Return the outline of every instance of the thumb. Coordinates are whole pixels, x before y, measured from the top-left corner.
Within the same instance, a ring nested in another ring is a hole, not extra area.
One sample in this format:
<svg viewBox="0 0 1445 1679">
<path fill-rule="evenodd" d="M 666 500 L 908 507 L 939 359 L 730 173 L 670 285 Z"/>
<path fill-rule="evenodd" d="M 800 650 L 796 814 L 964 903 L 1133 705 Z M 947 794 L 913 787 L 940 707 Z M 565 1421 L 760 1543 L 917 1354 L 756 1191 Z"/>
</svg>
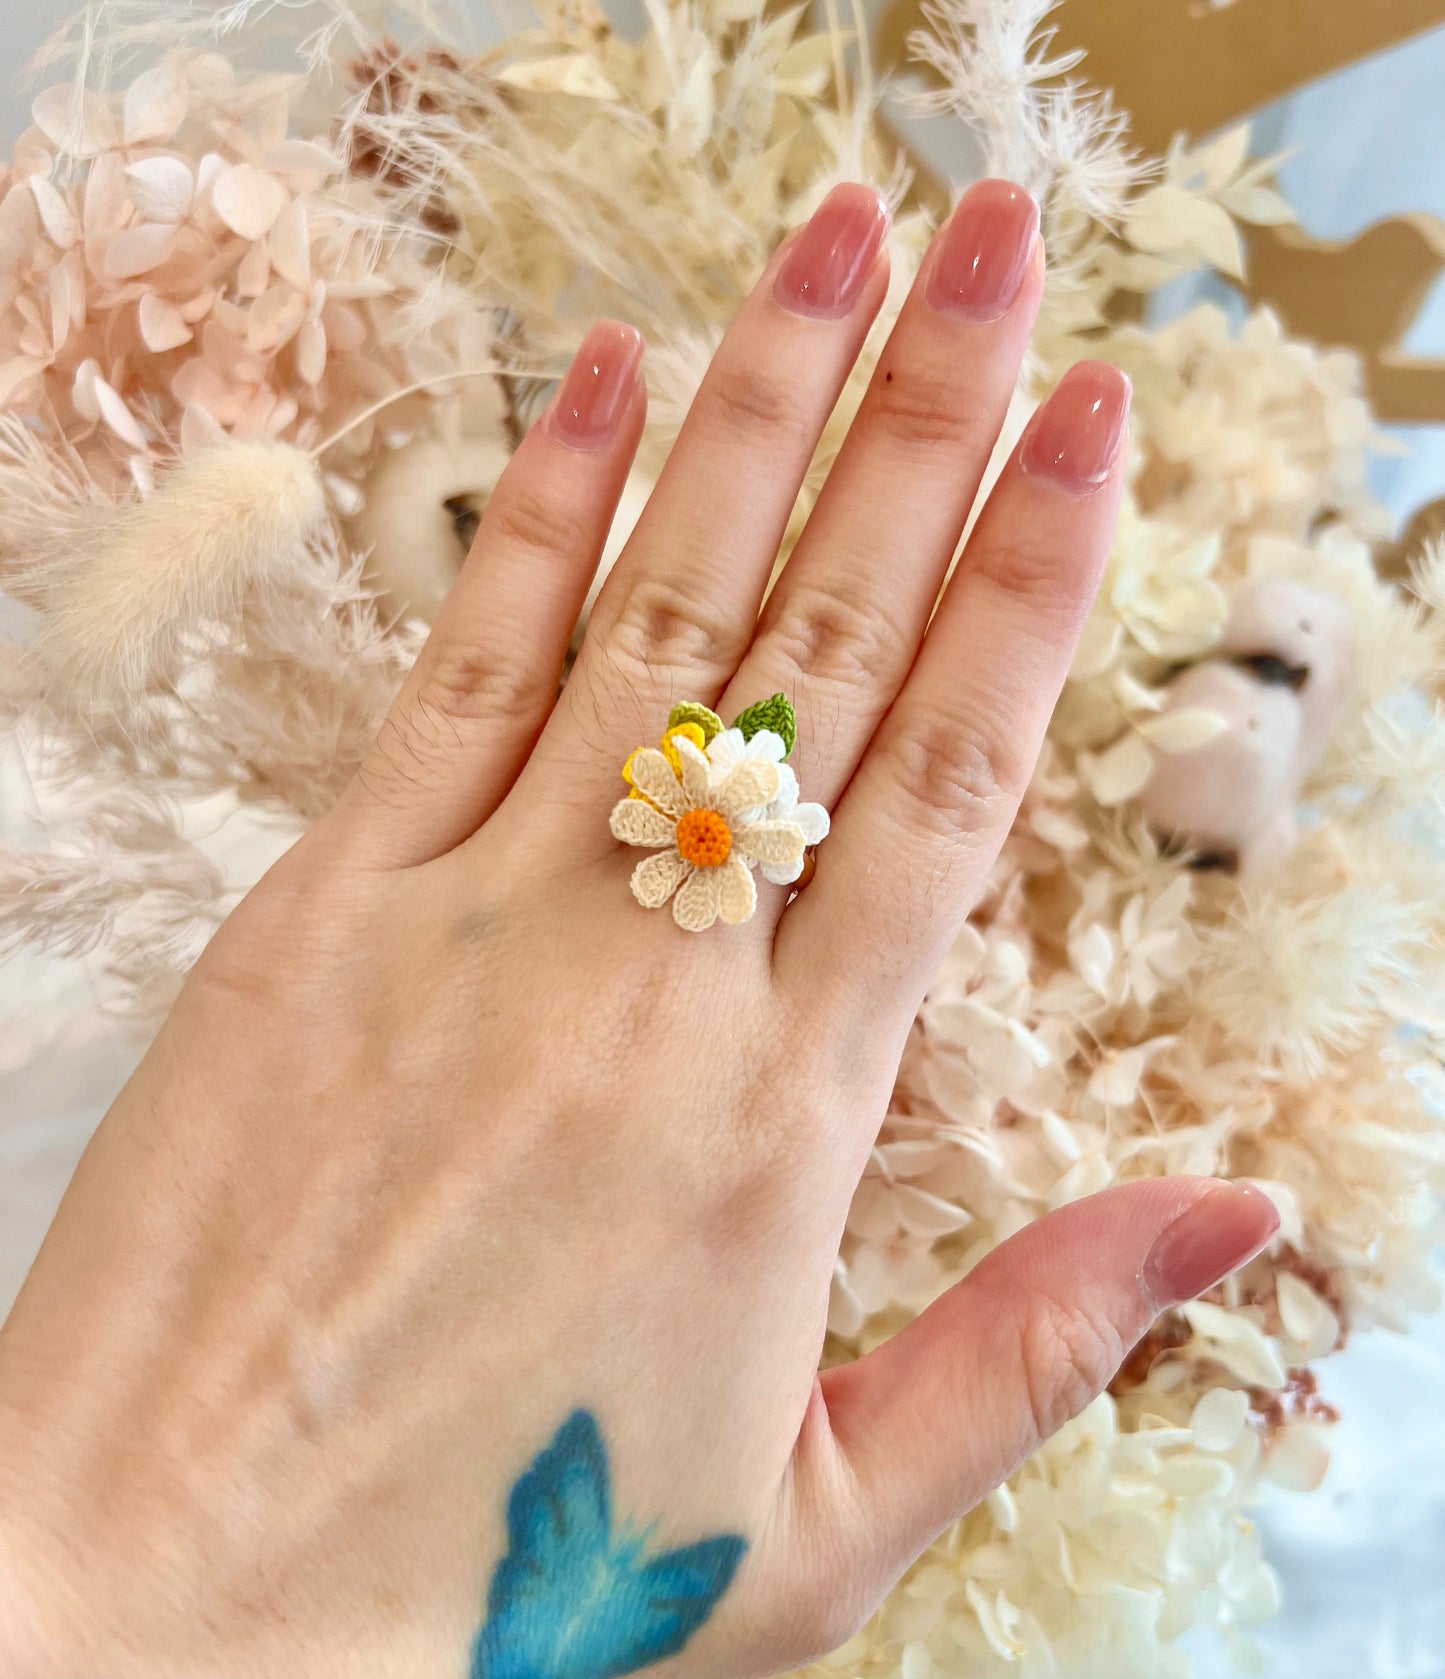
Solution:
<svg viewBox="0 0 1445 1679">
<path fill-rule="evenodd" d="M 1067 1205 L 1005 1241 L 907 1328 L 860 1360 L 825 1372 L 800 1439 L 793 1480 L 797 1539 L 830 1577 L 815 1581 L 839 1613 L 838 1627 L 856 1629 L 900 1573 L 944 1529 L 1010 1475 L 1029 1453 L 1105 1388 L 1127 1354 L 1163 1309 L 1195 1297 L 1257 1253 L 1277 1231 L 1279 1215 L 1259 1188 L 1204 1178 L 1161 1178 L 1122 1186 Z"/>
</svg>

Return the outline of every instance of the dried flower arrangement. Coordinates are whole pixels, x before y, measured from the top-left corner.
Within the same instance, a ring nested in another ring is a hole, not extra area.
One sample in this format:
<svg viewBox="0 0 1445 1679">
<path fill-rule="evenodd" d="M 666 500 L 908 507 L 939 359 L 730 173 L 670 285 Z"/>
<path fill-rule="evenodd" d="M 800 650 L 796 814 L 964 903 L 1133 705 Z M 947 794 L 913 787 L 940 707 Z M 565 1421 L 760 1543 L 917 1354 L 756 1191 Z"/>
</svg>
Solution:
<svg viewBox="0 0 1445 1679">
<path fill-rule="evenodd" d="M 1163 1678 L 1189 1671 L 1176 1642 L 1191 1625 L 1218 1625 L 1243 1659 L 1278 1590 L 1245 1509 L 1261 1477 L 1313 1488 L 1328 1457 L 1315 1368 L 1348 1334 L 1436 1303 L 1427 1261 L 1445 1169 L 1440 1109 L 1445 725 L 1435 707 L 1445 636 L 1445 556 L 1422 556 L 1409 593 L 1377 579 L 1369 546 L 1382 530 L 1363 483 L 1372 430 L 1352 360 L 1286 341 L 1267 314 L 1234 328 L 1212 307 L 1150 331 L 1117 305 L 1200 265 L 1239 272 L 1238 222 L 1289 218 L 1244 130 L 1151 163 L 1129 152 L 1124 121 L 1049 51 L 1046 0 L 931 0 L 911 50 L 929 79 L 902 97 L 975 131 L 986 171 L 1022 179 L 1044 202 L 1050 285 L 1015 421 L 1083 354 L 1116 358 L 1136 380 L 1133 480 L 1109 572 L 1026 804 L 980 908 L 923 1007 L 837 1263 L 828 1357 L 840 1360 L 888 1335 L 1008 1234 L 1051 1207 L 1125 1177 L 1180 1169 L 1255 1177 L 1281 1205 L 1280 1242 L 1215 1296 L 1162 1320 L 1107 1394 L 921 1558 L 864 1633 L 817 1672 Z M 721 328 L 773 245 L 841 177 L 872 179 L 894 199 L 895 302 L 950 196 L 887 126 L 860 40 L 742 0 L 652 0 L 643 37 L 623 40 L 585 0 L 547 11 L 540 29 L 475 54 L 430 32 L 406 52 L 325 0 L 299 75 L 240 74 L 194 20 L 113 0 L 74 31 L 75 80 L 44 91 L 0 181 L 0 586 L 34 610 L 32 644 L 0 643 L 0 719 L 69 790 L 69 823 L 51 851 L 0 855 L 0 942 L 103 955 L 117 1002 L 153 1022 L 234 897 L 234 884 L 183 834 L 175 802 L 228 788 L 298 829 L 330 803 L 408 665 L 512 443 L 592 317 L 617 312 L 647 332 L 651 407 L 637 490 L 667 450 Z M 824 438 L 795 529 L 861 395 L 868 355 Z M 243 0 L 213 20 L 238 53 L 268 6 Z M 160 41 L 170 48 L 112 95 L 112 66 Z"/>
</svg>

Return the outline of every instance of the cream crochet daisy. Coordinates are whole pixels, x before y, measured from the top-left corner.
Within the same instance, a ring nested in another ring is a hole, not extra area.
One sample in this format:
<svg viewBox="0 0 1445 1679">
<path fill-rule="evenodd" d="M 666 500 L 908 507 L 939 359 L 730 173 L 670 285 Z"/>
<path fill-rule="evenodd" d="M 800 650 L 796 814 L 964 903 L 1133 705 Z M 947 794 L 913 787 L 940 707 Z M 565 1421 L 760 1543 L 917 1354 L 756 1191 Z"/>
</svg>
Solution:
<svg viewBox="0 0 1445 1679">
<path fill-rule="evenodd" d="M 768 805 L 748 815 L 756 819 L 787 819 L 802 828 L 806 846 L 816 846 L 828 834 L 830 822 L 827 810 L 820 804 L 799 802 L 800 790 L 796 772 L 784 761 L 788 748 L 781 736 L 769 729 L 762 729 L 748 739 L 738 727 L 732 727 L 717 734 L 707 746 L 707 755 L 715 773 L 726 773 L 749 759 L 762 759 L 776 764 L 779 772 L 779 791 Z M 770 881 L 783 885 L 794 883 L 802 873 L 804 860 L 801 854 L 787 863 L 763 863 L 762 874 Z"/>
<path fill-rule="evenodd" d="M 634 897 L 647 908 L 659 908 L 672 898 L 674 919 L 684 930 L 703 931 L 720 918 L 731 925 L 749 920 L 756 909 L 756 888 L 751 871 L 757 864 L 785 867 L 801 860 L 807 842 L 802 824 L 787 817 L 764 814 L 780 794 L 780 765 L 763 756 L 747 755 L 726 769 L 715 768 L 694 741 L 678 733 L 670 742 L 678 757 L 679 775 L 661 750 L 646 748 L 633 755 L 626 769 L 635 794 L 618 802 L 610 816 L 611 831 L 618 840 L 657 851 L 634 868 L 631 884 Z"/>
</svg>

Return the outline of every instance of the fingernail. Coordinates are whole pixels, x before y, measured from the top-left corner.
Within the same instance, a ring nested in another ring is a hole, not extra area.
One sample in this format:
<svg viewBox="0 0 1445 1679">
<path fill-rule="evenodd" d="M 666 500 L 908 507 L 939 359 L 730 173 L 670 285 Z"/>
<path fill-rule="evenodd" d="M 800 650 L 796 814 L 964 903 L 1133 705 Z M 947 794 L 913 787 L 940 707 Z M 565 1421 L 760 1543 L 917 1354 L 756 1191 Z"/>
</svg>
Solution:
<svg viewBox="0 0 1445 1679">
<path fill-rule="evenodd" d="M 1014 303 L 1030 267 L 1039 230 L 1040 212 L 1036 200 L 1023 189 L 1002 179 L 978 182 L 963 196 L 943 232 L 925 293 L 931 307 L 976 323 L 1000 319 Z"/>
<path fill-rule="evenodd" d="M 794 313 L 821 318 L 838 318 L 848 313 L 859 298 L 885 238 L 891 219 L 887 206 L 876 192 L 860 183 L 844 183 L 834 187 L 794 241 L 778 273 L 774 287 L 775 299 Z"/>
<path fill-rule="evenodd" d="M 1051 480 L 1073 494 L 1085 494 L 1101 486 L 1108 477 L 1125 433 L 1132 388 L 1129 379 L 1116 367 L 1100 361 L 1084 361 L 1073 366 L 1029 424 L 1019 458 L 1024 471 Z"/>
<path fill-rule="evenodd" d="M 619 322 L 602 321 L 588 332 L 559 388 L 547 418 L 550 428 L 557 437 L 574 447 L 600 448 L 615 435 L 632 395 L 644 347 L 642 336 L 635 328 Z"/>
<path fill-rule="evenodd" d="M 1257 1186 L 1247 1183 L 1222 1182 L 1187 1209 L 1158 1236 L 1145 1261 L 1144 1281 L 1159 1306 L 1174 1305 L 1196 1298 L 1258 1253 L 1279 1229 L 1279 1214 L 1269 1197 Z"/>
</svg>

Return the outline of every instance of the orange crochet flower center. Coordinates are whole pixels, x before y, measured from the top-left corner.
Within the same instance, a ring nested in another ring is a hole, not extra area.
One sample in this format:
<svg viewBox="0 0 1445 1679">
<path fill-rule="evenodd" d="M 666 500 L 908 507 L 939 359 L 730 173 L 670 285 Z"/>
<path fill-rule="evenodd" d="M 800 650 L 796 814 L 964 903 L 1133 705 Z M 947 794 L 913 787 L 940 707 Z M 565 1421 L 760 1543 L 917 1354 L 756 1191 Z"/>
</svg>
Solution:
<svg viewBox="0 0 1445 1679">
<path fill-rule="evenodd" d="M 698 867 L 716 867 L 727 861 L 732 848 L 731 830 L 721 813 L 710 809 L 694 809 L 682 814 L 677 825 L 677 846 L 682 858 Z"/>
</svg>

